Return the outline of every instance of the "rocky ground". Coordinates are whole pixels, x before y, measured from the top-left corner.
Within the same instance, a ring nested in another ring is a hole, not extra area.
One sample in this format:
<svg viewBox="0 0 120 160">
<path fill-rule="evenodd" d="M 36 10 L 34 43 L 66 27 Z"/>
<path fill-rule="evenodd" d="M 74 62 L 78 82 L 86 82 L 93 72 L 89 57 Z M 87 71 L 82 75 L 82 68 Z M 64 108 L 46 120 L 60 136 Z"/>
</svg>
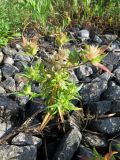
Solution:
<svg viewBox="0 0 120 160">
<path fill-rule="evenodd" d="M 79 67 L 72 72 L 71 80 L 75 81 L 79 85 L 83 83 L 83 86 L 79 93 L 83 97 L 82 102 L 74 102 L 78 106 L 83 107 L 83 115 L 73 112 L 68 123 L 67 119 L 65 125 L 59 129 L 55 121 L 53 121 L 42 135 L 39 135 L 31 131 L 41 120 L 43 112 L 32 117 L 32 122 L 29 126 L 29 129 L 24 133 L 26 125 L 22 125 L 25 121 L 33 115 L 37 111 L 42 112 L 45 108 L 42 104 L 42 100 L 37 100 L 39 103 L 28 101 L 28 97 L 18 97 L 14 95 L 10 95 L 11 92 L 20 91 L 26 82 L 18 78 L 17 73 L 22 72 L 25 64 L 31 64 L 31 57 L 25 54 L 24 53 L 20 43 L 15 44 L 13 43 L 0 49 L 0 136 L 2 144 L 0 146 L 0 160 L 64 160 L 80 160 L 93 157 L 92 148 L 95 147 L 103 154 L 108 151 L 109 143 L 114 150 L 119 143 L 120 145 L 120 40 L 118 36 L 114 34 L 110 34 L 106 33 L 102 35 L 91 35 L 88 30 L 77 27 L 69 30 L 69 35 L 75 39 L 66 45 L 71 49 L 76 45 L 79 51 L 83 42 L 90 44 L 103 45 L 110 45 L 107 50 L 107 56 L 103 59 L 103 64 L 108 67 L 115 76 L 110 76 L 109 74 L 96 69 L 95 67 L 88 63 Z M 40 39 L 40 49 L 37 55 L 38 58 L 43 52 L 43 55 L 48 56 L 55 50 L 52 40 L 50 37 Z M 33 85 L 33 91 L 39 92 L 38 86 Z M 118 156 L 120 156 L 120 149 L 118 150 Z M 7 134 L 10 137 L 6 137 Z M 6 139 L 8 141 L 2 141 Z"/>
</svg>

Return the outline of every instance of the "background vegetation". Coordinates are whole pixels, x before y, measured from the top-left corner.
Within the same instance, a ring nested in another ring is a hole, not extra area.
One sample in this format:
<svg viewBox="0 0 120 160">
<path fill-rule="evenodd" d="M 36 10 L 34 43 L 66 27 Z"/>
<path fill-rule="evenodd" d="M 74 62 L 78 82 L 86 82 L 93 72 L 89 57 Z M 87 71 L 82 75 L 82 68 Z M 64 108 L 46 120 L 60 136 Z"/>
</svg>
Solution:
<svg viewBox="0 0 120 160">
<path fill-rule="evenodd" d="M 76 23 L 83 24 L 86 22 L 90 22 L 97 26 L 97 25 L 104 24 L 108 25 L 110 27 L 114 27 L 114 30 L 118 29 L 120 24 L 120 1 L 114 0 L 58 0 L 39 0 L 41 1 L 35 0 L 0 0 L 0 46 L 7 44 L 8 40 L 15 36 L 21 35 L 20 34 L 25 26 L 30 23 L 33 22 L 40 26 L 40 28 L 44 28 L 44 30 L 49 29 L 51 28 L 49 27 L 57 26 L 62 27 L 62 29 L 66 28 L 67 26 L 72 25 Z"/>
</svg>

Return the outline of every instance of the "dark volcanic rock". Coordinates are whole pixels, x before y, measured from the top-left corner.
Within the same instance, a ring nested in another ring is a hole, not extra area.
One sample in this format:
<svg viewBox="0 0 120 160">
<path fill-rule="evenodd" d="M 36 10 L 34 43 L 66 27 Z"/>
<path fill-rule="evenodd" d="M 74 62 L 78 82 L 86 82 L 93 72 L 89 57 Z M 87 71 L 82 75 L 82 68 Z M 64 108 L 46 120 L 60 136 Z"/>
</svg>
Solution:
<svg viewBox="0 0 120 160">
<path fill-rule="evenodd" d="M 91 67 L 86 65 L 81 65 L 80 67 L 76 69 L 76 74 L 79 80 L 81 80 L 81 79 L 89 76 L 94 73 L 93 72 L 93 71 Z"/>
<path fill-rule="evenodd" d="M 0 50 L 0 65 L 2 63 L 4 56 L 4 55 Z"/>
<path fill-rule="evenodd" d="M 117 82 L 120 84 L 120 66 L 114 70 L 115 77 Z"/>
<path fill-rule="evenodd" d="M 7 123 L 3 121 L 0 119 L 0 138 L 5 134 L 9 132 L 10 130 L 11 132 L 12 126 L 10 122 Z M 0 108 L 0 110 L 1 110 L 1 109 Z"/>
<path fill-rule="evenodd" d="M 42 99 L 38 98 L 35 98 L 37 99 L 33 99 L 35 100 L 29 103 L 28 101 L 28 105 L 27 103 L 28 107 L 26 107 L 26 112 L 25 110 L 26 116 L 28 116 L 28 117 L 33 115 L 33 114 L 39 110 L 42 111 L 46 109 L 46 105 L 45 107 L 44 102 Z M 38 120 L 40 117 L 41 119 L 42 114 L 41 116 L 41 113 L 37 115 Z"/>
<path fill-rule="evenodd" d="M 3 160 L 36 160 L 37 155 L 37 151 L 36 147 L 32 145 L 33 146 L 25 146 L 21 147 L 13 145 L 1 145 L 0 148 L 0 159 Z"/>
<path fill-rule="evenodd" d="M 3 75 L 5 78 L 10 77 L 19 71 L 17 67 L 7 64 L 3 66 L 2 71 Z"/>
<path fill-rule="evenodd" d="M 5 89 L 4 88 L 0 86 L 0 94 L 2 94 L 6 93 Z"/>
<path fill-rule="evenodd" d="M 111 105 L 111 101 L 99 101 L 97 102 L 92 102 L 87 105 L 88 108 L 91 114 L 100 115 L 104 114 L 110 111 L 112 107 Z"/>
<path fill-rule="evenodd" d="M 91 147 L 89 146 L 94 147 L 107 147 L 107 140 L 104 138 L 100 136 L 89 133 L 84 133 L 82 139 L 82 143 L 87 147 Z"/>
<path fill-rule="evenodd" d="M 115 65 L 119 62 L 120 58 L 120 55 L 115 54 L 114 52 L 111 52 L 108 54 L 107 55 L 104 59 L 104 61 L 103 59 L 104 64 L 111 65 Z"/>
<path fill-rule="evenodd" d="M 120 100 L 117 100 L 112 102 L 111 112 L 116 113 L 120 113 Z"/>
<path fill-rule="evenodd" d="M 77 156 L 79 159 L 80 160 L 87 160 L 92 159 L 93 155 L 93 151 L 90 149 L 82 145 L 80 145 L 77 151 Z"/>
<path fill-rule="evenodd" d="M 7 55 L 12 57 L 13 56 L 17 54 L 17 51 L 14 49 L 8 46 L 4 46 L 6 47 L 3 47 L 2 52 L 3 50 L 3 53 Z"/>
<path fill-rule="evenodd" d="M 30 56 L 27 55 L 23 52 L 19 52 L 21 53 L 17 52 L 19 53 L 15 56 L 14 60 L 17 61 L 23 61 L 30 62 L 31 61 Z"/>
<path fill-rule="evenodd" d="M 63 138 L 60 143 L 58 149 L 57 147 L 57 152 L 56 152 L 54 157 L 53 160 L 71 160 L 71 159 L 73 156 L 75 152 L 78 148 L 79 147 L 82 136 L 80 132 L 77 128 L 74 128 L 70 130 Z"/>
<path fill-rule="evenodd" d="M 7 119 L 7 120 L 11 118 L 11 116 L 17 116 L 20 108 L 19 107 L 16 102 L 7 97 L 3 96 L 0 96 L 0 117 L 4 118 L 2 119 Z"/>
<path fill-rule="evenodd" d="M 113 117 L 111 118 L 101 119 L 94 121 L 96 120 L 92 121 L 91 120 L 90 127 L 90 128 L 96 131 L 107 134 L 112 135 L 116 134 L 120 132 L 120 117 Z"/>
<path fill-rule="evenodd" d="M 14 62 L 13 58 L 7 56 L 7 57 L 4 58 L 4 64 L 13 65 L 14 63 Z"/>
<path fill-rule="evenodd" d="M 99 76 L 100 77 L 94 79 L 94 80 L 91 81 L 93 82 L 86 84 L 85 83 L 80 91 L 80 95 L 82 96 L 84 103 L 89 103 L 95 101 L 99 101 L 100 99 L 100 97 L 104 90 L 107 89 L 107 83 L 110 77 L 111 76 L 107 73 L 103 73 L 103 74 Z"/>
<path fill-rule="evenodd" d="M 15 81 L 12 77 L 8 77 L 7 79 L 2 82 L 3 86 L 7 91 L 14 92 L 16 90 Z"/>
<path fill-rule="evenodd" d="M 2 72 L 0 68 L 0 83 L 2 79 Z"/>
<path fill-rule="evenodd" d="M 36 147 L 40 147 L 42 143 L 42 140 L 40 138 L 33 136 L 29 134 L 21 133 L 20 133 L 12 139 L 12 144 L 15 145 L 23 146 L 30 145 L 35 145 Z"/>
<path fill-rule="evenodd" d="M 101 99 L 112 100 L 120 100 L 120 86 L 119 86 L 115 85 L 117 86 L 112 86 L 110 87 L 106 90 L 104 92 L 101 97 L 103 98 Z"/>
</svg>

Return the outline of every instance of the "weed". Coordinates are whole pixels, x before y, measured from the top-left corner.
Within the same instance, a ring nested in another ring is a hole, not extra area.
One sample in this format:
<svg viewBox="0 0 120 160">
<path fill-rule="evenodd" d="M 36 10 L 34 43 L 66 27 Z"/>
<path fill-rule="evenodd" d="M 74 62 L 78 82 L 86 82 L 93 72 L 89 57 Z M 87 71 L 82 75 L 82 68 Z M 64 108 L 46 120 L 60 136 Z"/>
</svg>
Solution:
<svg viewBox="0 0 120 160">
<path fill-rule="evenodd" d="M 28 79 L 28 84 L 24 87 L 23 92 L 18 93 L 19 96 L 24 96 L 22 95 L 29 96 L 31 100 L 32 99 L 36 98 L 34 97 L 39 97 L 43 99 L 45 99 L 45 103 L 47 107 L 46 114 L 41 125 L 38 129 L 38 131 L 42 131 L 50 120 L 56 115 L 59 114 L 62 124 L 64 121 L 64 114 L 71 111 L 75 110 L 79 110 L 80 108 L 75 107 L 73 103 L 71 101 L 74 99 L 80 99 L 80 97 L 78 92 L 82 86 L 78 87 L 75 83 L 69 81 L 70 76 L 69 67 L 74 64 L 78 63 L 78 61 L 80 57 L 80 53 L 76 52 L 78 51 L 70 52 L 70 51 L 63 48 L 62 45 L 67 41 L 64 41 L 64 43 L 60 44 L 60 46 L 57 53 L 51 58 L 47 61 L 48 65 L 42 60 L 36 61 L 34 65 L 29 67 L 25 66 L 25 72 L 21 75 Z M 81 53 L 84 62 L 90 61 L 93 65 L 98 66 L 98 65 L 103 58 L 104 57 L 101 53 L 102 49 L 94 46 L 86 46 L 86 48 L 83 53 Z M 32 85 L 34 83 L 38 83 L 40 88 L 40 93 L 38 94 L 31 91 Z M 76 58 L 78 56 L 76 59 L 74 54 L 76 54 Z M 105 69 L 105 71 L 110 71 L 106 69 Z"/>
</svg>

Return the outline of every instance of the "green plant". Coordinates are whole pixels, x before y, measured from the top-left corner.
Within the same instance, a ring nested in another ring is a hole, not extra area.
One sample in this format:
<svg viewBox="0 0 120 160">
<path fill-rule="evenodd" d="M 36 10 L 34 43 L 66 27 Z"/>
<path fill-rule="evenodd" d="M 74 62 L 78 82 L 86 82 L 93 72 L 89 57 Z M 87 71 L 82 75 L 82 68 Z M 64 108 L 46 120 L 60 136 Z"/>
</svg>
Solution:
<svg viewBox="0 0 120 160">
<path fill-rule="evenodd" d="M 80 108 L 76 108 L 72 103 L 71 100 L 73 99 L 80 98 L 78 92 L 80 88 L 81 87 L 78 87 L 73 83 L 69 81 L 69 73 L 65 68 L 57 69 L 57 71 L 56 72 L 56 68 L 52 67 L 52 70 L 48 68 L 44 68 L 44 64 L 40 60 L 39 62 L 37 61 L 34 65 L 33 67 L 26 67 L 25 72 L 25 73 L 21 75 L 25 77 L 28 79 L 28 84 L 24 87 L 22 92 L 17 93 L 18 96 L 24 96 L 22 95 L 29 96 L 30 99 L 32 99 L 36 97 L 40 97 L 46 100 L 45 101 L 46 106 L 48 106 L 47 111 L 47 113 L 42 124 L 39 129 L 41 131 L 52 117 L 59 113 L 62 123 L 64 120 L 63 116 L 66 112 L 74 110 L 78 110 Z M 40 86 L 41 92 L 38 94 L 37 94 L 31 91 L 31 86 L 33 82 L 35 82 L 39 83 L 39 88 Z"/>
<path fill-rule="evenodd" d="M 113 151 L 108 152 L 110 153 L 105 154 L 104 158 L 100 153 L 99 154 L 95 148 L 93 148 L 93 158 L 92 156 L 91 160 L 116 160 L 114 156 L 117 152 Z"/>
<path fill-rule="evenodd" d="M 26 54 L 27 54 L 32 57 L 36 55 L 38 50 L 37 40 L 35 39 L 33 39 L 29 41 L 28 42 L 27 37 L 26 39 L 23 35 L 22 38 L 22 43 L 23 49 L 25 53 Z"/>
<path fill-rule="evenodd" d="M 81 53 L 84 53 L 82 55 L 82 59 L 84 63 L 89 61 L 90 62 L 95 66 L 109 73 L 110 74 L 112 74 L 110 70 L 103 65 L 101 63 L 102 59 L 106 56 L 104 52 L 106 50 L 97 46 L 91 45 L 92 46 L 86 45 L 85 46 L 85 50 Z"/>
<path fill-rule="evenodd" d="M 43 60 L 36 61 L 31 67 L 25 66 L 25 70 L 23 74 L 20 75 L 26 78 L 27 78 L 28 82 L 23 89 L 23 91 L 19 93 L 16 94 L 20 96 L 26 95 L 24 96 L 29 96 L 30 99 L 34 99 L 35 97 L 39 97 L 44 99 L 47 107 L 46 114 L 41 125 L 37 130 L 42 131 L 47 124 L 55 115 L 59 114 L 62 124 L 64 121 L 64 114 L 73 110 L 79 110 L 80 108 L 75 107 L 71 101 L 74 99 L 80 99 L 80 97 L 78 92 L 82 86 L 78 87 L 75 83 L 69 81 L 70 76 L 69 67 L 70 67 L 79 63 L 80 56 L 82 55 L 83 61 L 84 62 L 90 61 L 93 65 L 98 66 L 97 63 L 99 64 L 101 60 L 102 60 L 104 56 L 102 55 L 101 54 L 102 49 L 94 46 L 86 46 L 86 48 L 83 53 L 80 54 L 80 53 L 75 50 L 72 52 L 63 48 L 62 46 L 67 41 L 63 41 L 60 44 L 58 51 L 56 52 L 54 56 L 50 57 L 47 61 L 47 62 Z M 40 94 L 32 92 L 32 84 L 35 83 L 39 84 L 40 90 Z M 104 70 L 108 72 L 111 74 L 108 69 Z"/>
<path fill-rule="evenodd" d="M 44 26 L 46 25 L 48 16 L 49 16 L 51 4 L 51 0 L 39 0 L 41 1 L 35 0 L 21 0 L 20 3 L 21 7 L 25 8 L 23 9 L 27 11 L 29 15 L 29 19 L 35 21 L 36 21 Z"/>
</svg>

